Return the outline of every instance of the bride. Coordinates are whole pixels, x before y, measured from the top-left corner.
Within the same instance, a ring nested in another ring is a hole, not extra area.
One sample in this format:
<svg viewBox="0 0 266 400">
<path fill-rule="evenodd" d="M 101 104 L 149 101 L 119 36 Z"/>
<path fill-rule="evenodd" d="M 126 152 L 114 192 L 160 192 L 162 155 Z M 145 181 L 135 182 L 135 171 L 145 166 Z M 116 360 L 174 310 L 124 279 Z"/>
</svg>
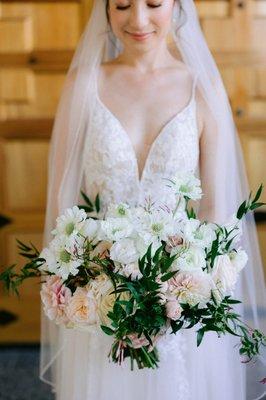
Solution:
<svg viewBox="0 0 266 400">
<path fill-rule="evenodd" d="M 81 189 L 92 199 L 99 193 L 103 212 L 109 203 L 123 201 L 133 205 L 148 197 L 167 202 L 167 194 L 163 191 L 162 178 L 171 176 L 177 171 L 192 171 L 200 177 L 204 195 L 197 207 L 199 218 L 219 223 L 228 221 L 242 201 L 248 197 L 249 191 L 242 155 L 228 99 L 219 72 L 207 46 L 199 24 L 193 0 L 94 0 L 92 12 L 68 72 L 55 120 L 49 157 L 49 175 L 44 246 L 50 241 L 56 217 L 67 208 L 82 202 Z M 57 400 L 180 400 L 229 400 L 260 399 L 265 393 L 262 382 L 265 359 L 262 355 L 253 362 L 242 364 L 236 346 L 238 339 L 230 335 L 219 338 L 213 331 L 207 334 L 199 348 L 197 348 L 195 330 L 184 330 L 168 337 L 159 345 L 160 369 L 132 371 L 108 362 L 107 354 L 110 347 L 110 338 L 100 332 L 94 333 L 80 332 L 53 325 L 42 312 L 42 324 L 40 378 L 51 385 Z M 250 326 L 265 330 L 265 321 L 259 311 L 265 304 L 263 274 L 253 215 L 250 214 L 243 223 L 243 244 L 249 256 L 249 263 L 242 274 L 234 296 L 243 302 L 235 309 Z"/>
</svg>

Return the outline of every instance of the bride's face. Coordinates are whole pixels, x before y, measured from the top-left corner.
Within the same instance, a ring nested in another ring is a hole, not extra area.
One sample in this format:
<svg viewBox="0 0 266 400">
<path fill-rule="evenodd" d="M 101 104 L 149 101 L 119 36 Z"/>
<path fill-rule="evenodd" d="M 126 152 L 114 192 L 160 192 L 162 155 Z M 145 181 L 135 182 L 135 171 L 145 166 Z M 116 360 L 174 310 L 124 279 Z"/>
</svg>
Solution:
<svg viewBox="0 0 266 400">
<path fill-rule="evenodd" d="M 162 40 L 165 40 L 170 29 L 173 10 L 174 2 L 179 0 L 108 0 L 108 6 L 109 20 L 114 34 L 126 47 L 131 46 L 137 47 L 141 49 L 145 49 L 153 47 Z"/>
</svg>

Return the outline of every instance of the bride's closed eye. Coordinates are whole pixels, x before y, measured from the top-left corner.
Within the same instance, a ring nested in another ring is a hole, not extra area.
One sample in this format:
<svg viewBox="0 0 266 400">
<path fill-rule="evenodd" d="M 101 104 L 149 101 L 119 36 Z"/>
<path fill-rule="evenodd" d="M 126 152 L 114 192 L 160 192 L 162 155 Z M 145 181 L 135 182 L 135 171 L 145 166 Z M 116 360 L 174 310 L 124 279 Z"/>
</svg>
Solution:
<svg viewBox="0 0 266 400">
<path fill-rule="evenodd" d="M 130 6 L 131 5 L 123 6 L 118 5 L 117 4 L 116 9 L 120 10 L 124 10 L 129 8 Z M 148 3 L 147 6 L 151 8 L 157 8 L 161 6 L 163 4 L 152 4 Z"/>
</svg>

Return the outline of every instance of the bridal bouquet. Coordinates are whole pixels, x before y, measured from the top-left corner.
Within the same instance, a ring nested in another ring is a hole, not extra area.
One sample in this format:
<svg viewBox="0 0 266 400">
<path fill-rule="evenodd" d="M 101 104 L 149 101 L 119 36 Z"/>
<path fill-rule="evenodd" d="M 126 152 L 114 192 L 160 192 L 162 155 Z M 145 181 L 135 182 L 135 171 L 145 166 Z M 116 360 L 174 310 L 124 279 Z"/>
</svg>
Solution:
<svg viewBox="0 0 266 400">
<path fill-rule="evenodd" d="M 246 325 L 234 310 L 233 305 L 241 302 L 232 297 L 239 275 L 247 262 L 247 254 L 239 244 L 241 236 L 241 220 L 246 213 L 262 205 L 258 200 L 262 190 L 261 185 L 254 198 L 243 202 L 236 213 L 226 225 L 220 225 L 198 220 L 193 209 L 188 207 L 189 201 L 201 199 L 202 193 L 199 180 L 191 174 L 181 173 L 165 181 L 175 201 L 175 207 L 150 202 L 134 207 L 124 204 L 111 204 L 100 219 L 100 200 L 98 195 L 94 204 L 82 191 L 83 197 L 87 205 L 70 208 L 57 218 L 52 241 L 39 253 L 35 246 L 30 247 L 18 241 L 22 255 L 30 259 L 18 275 L 13 272 L 14 265 L 6 269 L 0 276 L 8 289 L 17 291 L 17 286 L 26 278 L 36 276 L 43 278 L 40 294 L 45 313 L 50 320 L 67 328 L 91 331 L 97 327 L 113 339 L 109 355 L 113 362 L 121 364 L 126 358 L 130 359 L 132 370 L 135 362 L 138 368 L 156 368 L 159 364 L 159 354 L 156 346 L 167 333 L 175 334 L 181 329 L 197 328 L 197 345 L 199 346 L 206 331 L 215 331 L 218 335 L 229 334 L 239 336 L 239 353 L 250 360 L 266 343 L 266 338 L 263 333 Z"/>
</svg>

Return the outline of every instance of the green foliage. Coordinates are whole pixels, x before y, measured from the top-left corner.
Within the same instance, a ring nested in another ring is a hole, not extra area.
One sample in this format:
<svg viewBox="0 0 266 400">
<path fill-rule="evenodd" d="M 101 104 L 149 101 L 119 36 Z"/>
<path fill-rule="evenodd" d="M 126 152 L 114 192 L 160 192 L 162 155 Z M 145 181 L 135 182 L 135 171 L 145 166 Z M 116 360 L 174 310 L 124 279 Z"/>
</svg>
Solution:
<svg viewBox="0 0 266 400">
<path fill-rule="evenodd" d="M 237 212 L 237 218 L 240 219 L 246 214 L 250 211 L 252 211 L 266 204 L 266 203 L 261 202 L 257 202 L 259 199 L 261 195 L 263 187 L 262 183 L 257 191 L 255 196 L 253 200 L 251 199 L 252 195 L 252 192 L 250 192 L 248 200 L 244 201 L 239 207 L 238 211 Z"/>
<path fill-rule="evenodd" d="M 41 277 L 41 272 L 38 268 L 46 261 L 42 258 L 39 258 L 39 252 L 34 245 L 30 241 L 30 246 L 28 246 L 22 242 L 17 239 L 16 240 L 18 243 L 18 247 L 21 251 L 18 253 L 25 258 L 29 260 L 21 269 L 19 273 L 15 272 L 16 264 L 14 264 L 6 268 L 0 275 L 0 281 L 3 281 L 4 289 L 8 292 L 15 293 L 19 298 L 19 293 L 18 288 L 24 281 L 26 279 L 30 278 Z"/>
<path fill-rule="evenodd" d="M 82 196 L 82 197 L 86 204 L 84 205 L 78 205 L 79 209 L 82 209 L 89 214 L 91 213 L 95 213 L 96 211 L 97 215 L 100 211 L 100 198 L 99 194 L 97 194 L 94 202 L 81 190 L 80 192 Z M 94 219 L 96 219 L 96 217 L 91 217 Z"/>
</svg>

